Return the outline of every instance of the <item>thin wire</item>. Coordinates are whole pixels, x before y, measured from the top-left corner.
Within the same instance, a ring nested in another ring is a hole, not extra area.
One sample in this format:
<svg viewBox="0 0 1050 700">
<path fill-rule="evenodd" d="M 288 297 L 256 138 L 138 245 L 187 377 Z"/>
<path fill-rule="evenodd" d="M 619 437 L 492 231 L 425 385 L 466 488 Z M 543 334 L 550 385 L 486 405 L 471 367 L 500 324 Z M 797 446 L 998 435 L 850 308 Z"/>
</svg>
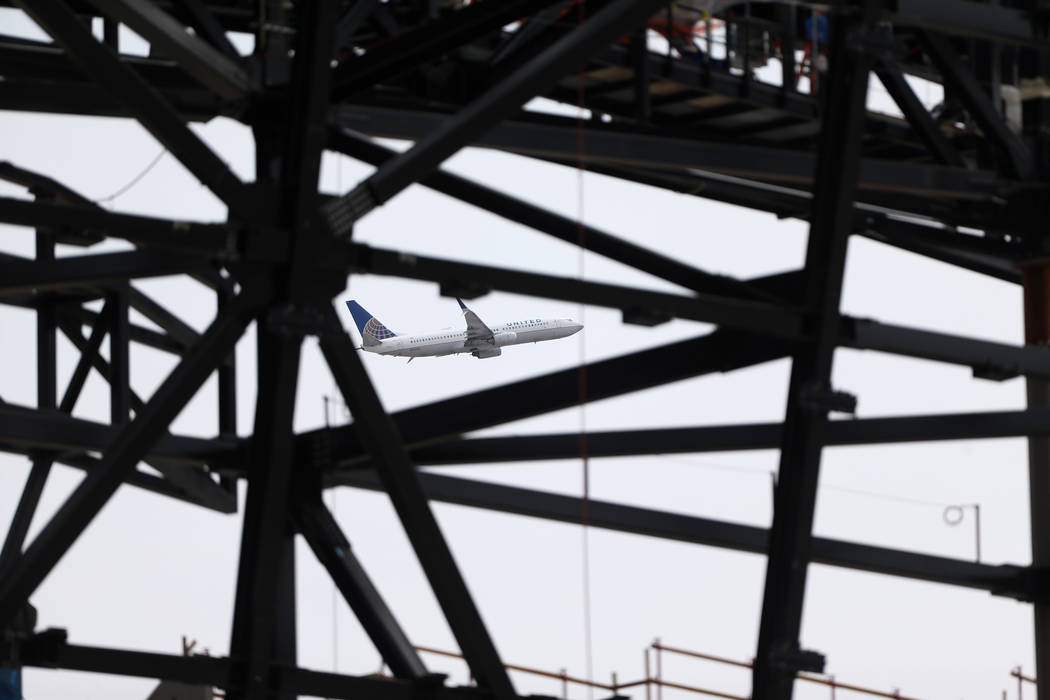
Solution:
<svg viewBox="0 0 1050 700">
<path fill-rule="evenodd" d="M 580 451 L 582 475 L 581 521 L 582 528 L 582 569 L 584 646 L 587 681 L 593 681 L 593 634 L 591 596 L 591 570 L 589 536 L 590 479 L 586 416 L 587 382 L 585 340 L 581 334 L 578 347 L 579 351 L 578 382 Z M 578 277 L 582 283 L 585 276 L 585 246 L 584 203 L 584 67 L 580 66 L 577 76 L 577 191 Z M 578 24 L 583 24 L 585 17 L 585 8 L 582 0 L 576 0 Z M 579 312 L 579 321 L 582 325 L 585 320 L 585 307 L 580 303 Z M 588 700 L 593 700 L 594 694 L 593 686 L 587 685 Z"/>
<path fill-rule="evenodd" d="M 337 603 L 337 590 L 333 580 L 332 595 L 332 617 L 333 623 L 332 627 L 333 643 L 333 672 L 338 673 L 338 626 Z M 336 154 L 337 167 L 336 169 L 337 181 L 337 192 L 342 193 L 342 154 Z M 334 486 L 331 491 L 332 495 L 332 517 L 337 519 L 337 494 L 336 489 Z M 333 386 L 333 396 L 341 396 L 337 388 Z"/>
<path fill-rule="evenodd" d="M 142 180 L 161 160 L 167 153 L 167 149 L 163 149 L 149 164 L 146 168 L 125 185 L 109 196 L 93 200 L 94 204 L 102 204 L 111 202 L 128 191 Z"/>
</svg>

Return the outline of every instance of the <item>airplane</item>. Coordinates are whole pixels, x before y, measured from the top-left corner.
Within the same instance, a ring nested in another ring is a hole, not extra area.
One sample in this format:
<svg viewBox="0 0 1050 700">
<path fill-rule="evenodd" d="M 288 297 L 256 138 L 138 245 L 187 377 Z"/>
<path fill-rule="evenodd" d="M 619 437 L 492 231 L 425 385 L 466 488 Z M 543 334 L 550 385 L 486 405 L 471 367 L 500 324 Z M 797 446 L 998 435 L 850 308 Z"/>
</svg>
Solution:
<svg viewBox="0 0 1050 700">
<path fill-rule="evenodd" d="M 345 301 L 364 341 L 361 349 L 381 355 L 388 355 L 413 358 L 423 356 L 444 356 L 453 354 L 468 353 L 479 359 L 501 356 L 501 347 L 562 338 L 575 334 L 584 327 L 571 319 L 529 319 L 488 326 L 457 297 L 467 324 L 466 330 L 458 331 L 447 329 L 416 335 L 401 335 L 393 332 L 353 300 Z"/>
</svg>

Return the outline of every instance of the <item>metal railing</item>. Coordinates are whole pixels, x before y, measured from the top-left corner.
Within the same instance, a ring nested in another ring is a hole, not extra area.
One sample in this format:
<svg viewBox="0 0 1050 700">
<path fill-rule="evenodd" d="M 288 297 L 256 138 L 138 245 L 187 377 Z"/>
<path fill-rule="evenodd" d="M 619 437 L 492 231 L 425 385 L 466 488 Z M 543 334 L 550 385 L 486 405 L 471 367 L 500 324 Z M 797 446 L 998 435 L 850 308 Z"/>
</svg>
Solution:
<svg viewBox="0 0 1050 700">
<path fill-rule="evenodd" d="M 726 700 L 751 700 L 745 696 L 736 695 L 712 689 L 670 681 L 663 678 L 663 653 L 674 654 L 735 667 L 750 669 L 754 666 L 752 661 L 741 661 L 665 645 L 657 640 L 644 649 L 645 678 L 621 684 L 616 673 L 611 674 L 611 682 L 605 683 L 568 674 L 564 668 L 556 672 L 513 664 L 504 664 L 506 669 L 530 675 L 561 681 L 561 699 L 568 700 L 569 686 L 574 685 L 595 689 L 610 691 L 614 697 L 621 697 L 621 691 L 644 686 L 647 700 L 662 700 L 662 689 L 668 688 Z M 897 689 L 888 692 L 838 681 L 834 676 L 799 672 L 797 679 L 829 687 L 831 700 L 836 700 L 836 692 L 842 690 L 877 697 L 899 700 L 919 700 L 913 697 L 904 695 Z M 415 646 L 418 652 L 463 660 L 462 654 L 424 646 Z M 655 656 L 655 675 L 653 671 L 653 656 Z"/>
</svg>

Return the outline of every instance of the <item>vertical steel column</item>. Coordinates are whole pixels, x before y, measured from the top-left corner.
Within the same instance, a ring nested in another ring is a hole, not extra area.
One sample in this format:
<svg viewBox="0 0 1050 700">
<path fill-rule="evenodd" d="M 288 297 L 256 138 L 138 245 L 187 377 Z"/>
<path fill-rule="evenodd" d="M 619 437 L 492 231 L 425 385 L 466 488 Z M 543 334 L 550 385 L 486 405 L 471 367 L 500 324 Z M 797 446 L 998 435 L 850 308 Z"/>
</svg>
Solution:
<svg viewBox="0 0 1050 700">
<path fill-rule="evenodd" d="M 793 358 L 774 507 L 758 645 L 754 668 L 752 697 L 764 700 L 786 700 L 791 698 L 797 670 L 823 670 L 823 657 L 800 649 L 798 640 L 808 564 L 811 556 L 811 534 L 822 448 L 832 396 L 830 378 L 839 320 L 839 302 L 861 150 L 861 138 L 868 82 L 868 59 L 859 52 L 873 2 L 865 1 L 863 17 L 855 16 L 856 5 L 832 16 L 828 79 L 822 91 L 823 122 L 816 167 L 813 204 L 805 268 L 806 284 L 806 307 L 810 316 L 811 339 L 798 348 Z"/>
<path fill-rule="evenodd" d="M 647 42 L 648 26 L 642 26 L 632 35 L 630 44 L 635 82 L 635 116 L 640 122 L 647 123 L 651 117 L 651 103 L 649 53 Z"/>
<path fill-rule="evenodd" d="M 37 402 L 39 410 L 56 409 L 57 385 L 57 355 L 56 336 L 57 320 L 55 302 L 46 295 L 38 300 L 36 337 L 37 347 Z M 40 454 L 33 458 L 33 462 L 0 554 L 0 572 L 7 568 L 21 553 L 25 538 L 38 504 L 52 464 L 51 456 Z M 49 231 L 38 229 L 36 233 L 36 260 L 46 263 L 55 259 L 55 236 Z"/>
<path fill-rule="evenodd" d="M 235 437 L 237 433 L 236 360 L 236 353 L 234 350 L 220 366 L 217 373 L 218 383 L 218 428 L 220 437 Z M 220 314 L 228 307 L 233 295 L 231 285 L 222 284 L 217 291 L 217 307 Z M 220 482 L 225 489 L 236 496 L 236 490 L 237 478 L 229 476 L 220 476 Z"/>
<path fill-rule="evenodd" d="M 110 308 L 111 316 L 111 323 L 109 339 L 111 372 L 110 376 L 111 412 L 111 421 L 114 426 L 128 422 L 130 414 L 130 341 L 129 318 L 129 298 L 128 283 L 123 283 L 115 290 L 107 294 L 107 304 Z"/>
<path fill-rule="evenodd" d="M 1037 567 L 1050 567 L 1050 437 L 1028 437 L 1030 507 L 1030 526 L 1032 550 L 1032 566 Z M 1022 270 L 1026 343 L 1032 345 L 1050 345 L 1050 260 L 1043 260 L 1026 266 Z M 1036 676 L 1039 697 L 1050 697 L 1050 605 L 1034 603 Z M 1026 383 L 1028 409 L 1050 408 L 1050 382 L 1036 378 L 1027 378 Z"/>
<path fill-rule="evenodd" d="M 786 100 L 787 94 L 794 91 L 795 81 L 795 35 L 797 23 L 797 12 L 794 4 L 790 4 L 779 7 L 782 34 L 781 41 L 782 80 L 782 98 Z"/>
<path fill-rule="evenodd" d="M 288 496 L 292 457 L 292 426 L 301 344 L 300 336 L 274 334 L 265 327 L 265 320 L 258 321 L 258 391 L 254 429 L 249 455 L 248 486 L 243 526 L 230 655 L 240 662 L 243 675 L 243 691 L 229 696 L 261 700 L 271 693 L 269 668 L 272 661 L 294 665 L 294 570 L 293 539 L 288 528 Z"/>
</svg>

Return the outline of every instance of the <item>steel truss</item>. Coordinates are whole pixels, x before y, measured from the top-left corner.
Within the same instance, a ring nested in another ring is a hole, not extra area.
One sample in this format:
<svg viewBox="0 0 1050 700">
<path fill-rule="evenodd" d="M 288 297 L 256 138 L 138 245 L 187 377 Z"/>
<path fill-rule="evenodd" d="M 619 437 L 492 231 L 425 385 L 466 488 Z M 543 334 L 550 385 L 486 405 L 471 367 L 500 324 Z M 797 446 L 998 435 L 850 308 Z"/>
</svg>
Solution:
<svg viewBox="0 0 1050 700">
<path fill-rule="evenodd" d="M 33 465 L 0 556 L 0 661 L 218 685 L 232 697 L 514 698 L 516 694 L 427 503 L 436 500 L 567 522 L 579 520 L 575 499 L 415 471 L 417 466 L 570 458 L 579 454 L 580 435 L 571 432 L 520 439 L 462 437 L 472 431 L 576 405 L 580 398 L 575 368 L 387 414 L 330 305 L 352 274 L 367 273 L 436 281 L 444 293 L 471 297 L 503 290 L 620 309 L 626 322 L 654 325 L 676 317 L 716 324 L 708 335 L 587 365 L 589 401 L 790 356 L 793 368 L 783 423 L 587 434 L 590 456 L 780 448 L 781 458 L 773 524 L 769 530 L 609 503 L 590 504 L 590 523 L 598 527 L 766 554 L 769 559 L 752 693 L 755 698 L 790 699 L 796 672 L 822 668 L 822 654 L 798 646 L 807 565 L 814 562 L 985 590 L 1035 603 L 1039 679 L 1050 680 L 1050 534 L 1044 526 L 1046 493 L 1032 491 L 1034 566 L 993 566 L 812 537 L 813 506 L 823 446 L 1026 435 L 1031 441 L 1033 490 L 1045 484 L 1050 427 L 1047 275 L 1037 261 L 1047 256 L 1047 91 L 1038 89 L 1050 61 L 1045 8 L 1030 0 L 985 4 L 965 0 L 832 2 L 829 68 L 817 97 L 794 89 L 795 48 L 806 40 L 798 17 L 808 3 L 720 8 L 720 17 L 737 28 L 734 67 L 699 54 L 653 52 L 644 44 L 646 20 L 668 8 L 656 0 L 578 0 L 579 14 L 564 0 L 485 0 L 471 4 L 414 0 L 283 3 L 271 1 L 15 0 L 52 37 L 49 43 L 0 36 L 0 108 L 134 118 L 229 208 L 226 224 L 177 221 L 108 212 L 49 176 L 0 162 L 0 178 L 25 187 L 32 199 L 0 197 L 0 222 L 36 229 L 37 256 L 0 258 L 0 303 L 36 310 L 38 400 L 34 408 L 0 402 L 0 449 L 29 456 Z M 186 658 L 70 645 L 61 630 L 34 631 L 26 613 L 27 600 L 122 483 L 225 512 L 234 512 L 238 478 L 247 490 L 230 658 Z M 581 168 L 810 222 L 806 266 L 796 272 L 748 281 L 715 275 L 589 227 L 502 192 L 440 169 L 442 161 L 469 144 L 576 165 L 578 129 L 587 132 Z M 679 285 L 690 293 L 672 294 L 394 253 L 353 242 L 353 224 L 414 182 Z M 1030 346 L 1017 347 L 849 318 L 838 311 L 848 235 L 861 235 L 1026 287 Z M 451 688 L 427 671 L 320 498 L 334 484 L 379 489 L 389 494 L 479 687 Z M 1025 411 L 833 421 L 828 413 L 851 402 L 829 385 L 831 358 L 837 347 L 864 348 L 967 366 L 983 378 L 1028 377 L 1030 408 Z M 396 676 L 396 681 L 313 672 L 296 667 L 293 537 L 304 536 Z M 355 421 L 343 428 L 294 435 L 291 423 L 302 339 L 315 335 Z M 137 288 L 136 279 L 183 274 L 214 290 L 219 313 L 202 334 Z M 256 181 L 243 183 L 186 125 L 222 114 L 254 129 Z M 258 397 L 252 436 L 237 436 L 233 347 L 251 322 L 258 323 Z M 167 426 L 211 374 L 219 377 L 219 422 L 214 439 L 173 435 Z M 32 542 L 24 542 L 50 468 L 56 462 L 85 470 L 85 479 Z M 375 173 L 339 198 L 322 198 L 314 187 L 325 148 L 374 165 Z M 142 399 L 131 390 L 128 357 L 131 342 L 172 353 L 179 364 L 153 395 Z M 71 417 L 89 372 L 97 371 L 111 386 L 111 421 L 103 424 Z M 522 111 L 523 103 L 539 95 L 575 103 L 577 79 L 595 118 L 584 123 Z M 759 34 L 783 50 L 783 85 L 757 83 L 750 68 Z M 864 111 L 869 73 L 876 72 L 906 118 L 901 122 Z M 948 97 L 940 114 L 925 109 L 903 77 L 909 73 L 942 82 Z M 60 332 L 78 348 L 81 357 L 61 397 L 56 378 L 56 337 Z M 56 242 L 86 247 L 108 238 L 131 242 L 133 252 L 55 257 Z M 152 45 L 149 58 L 122 55 L 115 29 L 125 23 Z M 999 107 L 1001 94 L 1027 87 L 1019 123 Z M 255 53 L 239 56 L 227 32 L 255 33 Z M 404 154 L 391 152 L 369 139 L 380 135 L 416 141 Z M 101 16 L 105 29 L 99 41 L 83 18 Z M 161 331 L 131 323 L 130 308 L 150 319 Z"/>
</svg>

